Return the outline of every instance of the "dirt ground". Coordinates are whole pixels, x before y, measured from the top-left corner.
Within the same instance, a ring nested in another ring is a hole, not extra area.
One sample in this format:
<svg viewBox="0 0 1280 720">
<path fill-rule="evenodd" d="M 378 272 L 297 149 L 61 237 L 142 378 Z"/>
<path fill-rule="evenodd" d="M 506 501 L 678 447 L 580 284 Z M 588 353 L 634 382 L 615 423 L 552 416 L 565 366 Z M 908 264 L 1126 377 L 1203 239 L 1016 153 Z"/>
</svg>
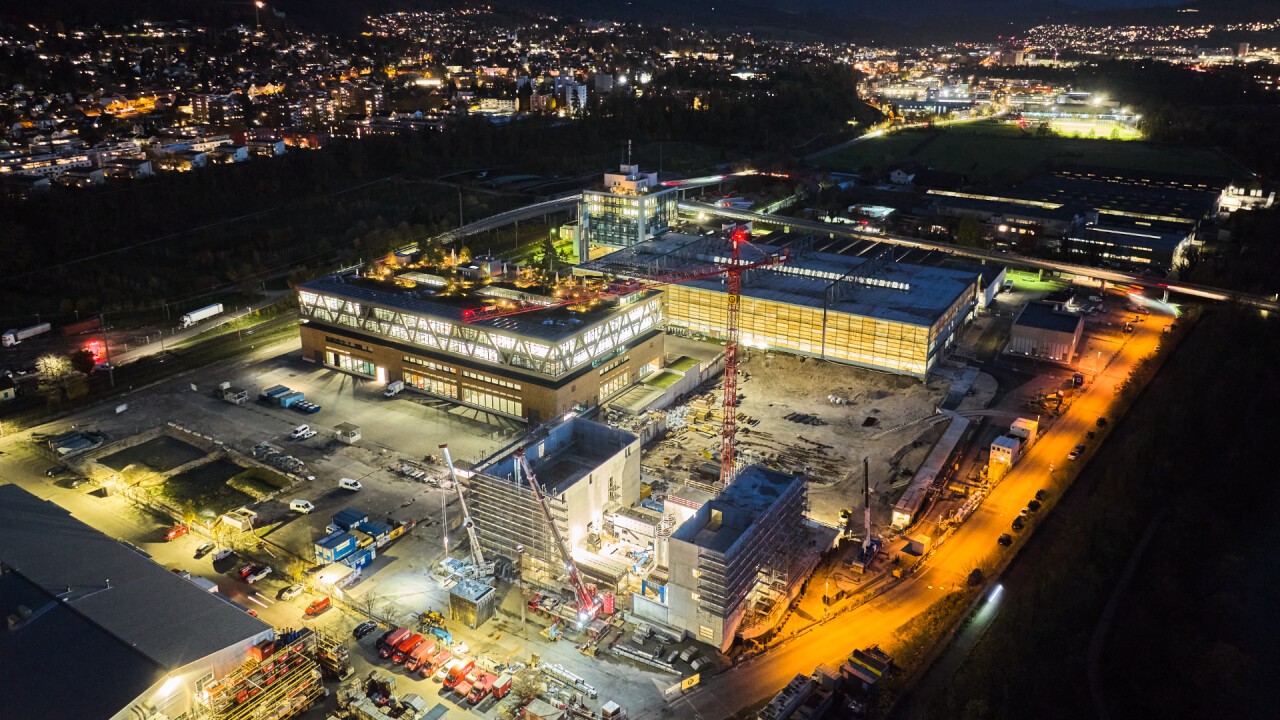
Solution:
<svg viewBox="0 0 1280 720">
<path fill-rule="evenodd" d="M 868 457 L 872 491 L 873 523 L 878 531 L 888 526 L 891 507 L 944 429 L 932 420 L 952 381 L 935 375 L 928 382 L 812 359 L 756 351 L 740 367 L 739 391 L 738 446 L 743 459 L 809 477 L 809 518 L 825 525 L 843 527 L 840 509 L 861 511 L 862 457 Z M 669 481 L 710 480 L 717 465 L 721 395 L 718 388 L 672 410 L 673 425 L 685 423 L 647 451 L 644 463 L 647 476 Z"/>
</svg>

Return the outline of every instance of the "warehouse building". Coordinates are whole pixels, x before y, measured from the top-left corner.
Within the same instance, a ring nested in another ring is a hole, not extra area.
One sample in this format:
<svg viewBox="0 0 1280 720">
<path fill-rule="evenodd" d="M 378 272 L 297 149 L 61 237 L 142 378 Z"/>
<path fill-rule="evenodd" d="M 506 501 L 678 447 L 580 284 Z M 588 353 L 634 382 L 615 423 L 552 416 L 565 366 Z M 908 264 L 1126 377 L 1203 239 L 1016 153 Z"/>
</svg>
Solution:
<svg viewBox="0 0 1280 720">
<path fill-rule="evenodd" d="M 1076 355 L 1083 331 L 1084 321 L 1080 315 L 1059 310 L 1055 304 L 1041 302 L 1030 302 L 1021 309 L 1014 322 L 1005 352 L 1063 364 L 1070 364 Z"/>
<path fill-rule="evenodd" d="M 5 698 L 3 716 L 9 718 L 98 718 L 118 720 L 157 717 L 195 717 L 208 711 L 205 692 L 248 661 L 255 647 L 276 637 L 273 628 L 229 602 L 151 560 L 143 552 L 103 534 L 72 517 L 69 512 L 12 484 L 0 486 L 0 610 L 8 620 L 8 629 L 0 638 L 0 656 L 8 660 L 0 680 L 0 697 Z"/>
<path fill-rule="evenodd" d="M 856 257 L 806 250 L 793 242 L 790 263 L 747 272 L 743 277 L 739 341 L 748 346 L 808 356 L 924 379 L 934 367 L 962 324 L 971 317 L 979 296 L 979 271 L 894 262 L 891 248 L 873 256 Z M 635 277 L 653 277 L 732 263 L 728 241 L 719 237 L 669 233 L 644 243 L 606 256 L 579 268 L 579 272 Z M 669 331 L 720 339 L 726 335 L 727 298 L 723 278 L 716 277 L 671 284 L 665 288 L 665 316 Z M 762 255 L 776 253 L 778 247 L 755 245 Z M 742 257 L 747 263 L 757 258 L 750 249 Z"/>
<path fill-rule="evenodd" d="M 1194 251 L 1195 228 L 1186 225 L 1145 223 L 1118 223 L 1088 223 L 1065 240 L 1065 246 L 1073 261 L 1093 264 L 1104 263 L 1109 266 L 1140 271 L 1150 269 L 1167 271 L 1188 260 Z"/>
<path fill-rule="evenodd" d="M 733 484 L 713 495 L 695 488 L 677 488 L 668 495 L 665 505 L 678 520 L 667 542 L 665 585 L 660 573 L 648 578 L 643 592 L 632 594 L 633 612 L 639 617 L 682 632 L 724 651 L 732 644 L 740 626 L 754 608 L 765 614 L 773 602 L 786 597 L 799 579 L 794 556 L 803 547 L 806 482 L 802 477 L 750 465 L 741 471 Z"/>
<path fill-rule="evenodd" d="M 577 553 L 589 554 L 586 550 L 602 530 L 606 514 L 637 503 L 640 493 L 640 443 L 638 435 L 581 418 L 573 417 L 538 431 L 524 441 L 525 457 L 548 498 L 559 532 Z M 563 564 L 546 520 L 525 478 L 512 447 L 481 462 L 470 472 L 459 472 L 467 491 L 467 504 L 486 558 L 508 567 L 517 566 L 524 580 L 548 587 L 563 587 Z M 582 569 L 585 575 L 593 576 L 589 562 Z"/>
<path fill-rule="evenodd" d="M 403 381 L 407 388 L 498 414 L 535 422 L 546 422 L 580 405 L 594 406 L 614 396 L 660 366 L 664 356 L 661 301 L 655 291 L 641 291 L 582 308 L 557 307 L 469 322 L 476 314 L 504 303 L 553 306 L 559 299 L 495 282 L 482 283 L 475 289 L 446 289 L 442 279 L 436 287 L 424 273 L 405 273 L 389 281 L 352 274 L 328 276 L 298 286 L 303 360 L 379 382 Z"/>
</svg>

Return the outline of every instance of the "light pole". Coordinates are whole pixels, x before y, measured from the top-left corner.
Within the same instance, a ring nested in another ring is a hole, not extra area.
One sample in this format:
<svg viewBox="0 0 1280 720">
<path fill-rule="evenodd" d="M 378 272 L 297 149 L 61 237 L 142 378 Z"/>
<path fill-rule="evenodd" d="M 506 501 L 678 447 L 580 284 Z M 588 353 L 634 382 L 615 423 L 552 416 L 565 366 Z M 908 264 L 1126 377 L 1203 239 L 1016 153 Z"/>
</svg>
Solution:
<svg viewBox="0 0 1280 720">
<path fill-rule="evenodd" d="M 255 21 L 256 29 L 260 31 L 260 10 L 265 7 L 265 2 L 262 0 L 255 0 L 254 4 L 255 8 Z"/>
</svg>

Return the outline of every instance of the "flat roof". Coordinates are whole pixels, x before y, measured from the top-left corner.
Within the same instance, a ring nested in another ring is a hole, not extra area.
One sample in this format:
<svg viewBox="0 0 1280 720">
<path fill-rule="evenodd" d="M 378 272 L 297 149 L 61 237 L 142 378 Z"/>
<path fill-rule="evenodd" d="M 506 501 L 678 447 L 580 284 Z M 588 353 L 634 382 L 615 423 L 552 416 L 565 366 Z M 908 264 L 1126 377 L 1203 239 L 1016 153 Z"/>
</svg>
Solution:
<svg viewBox="0 0 1280 720">
<path fill-rule="evenodd" d="M 0 657 L 9 659 L 0 682 L 0 697 L 6 717 L 20 718 L 73 717 L 89 719 L 110 718 L 133 702 L 167 673 L 163 666 L 96 624 L 46 590 L 15 571 L 0 572 L 0 612 L 5 617 L 17 615 L 22 607 L 31 612 L 28 620 L 0 634 Z M 92 664 L 93 670 L 86 673 L 84 663 L 69 662 L 68 648 L 74 648 L 74 656 Z"/>
<path fill-rule="evenodd" d="M 0 485 L 0 560 L 159 666 L 171 670 L 272 630 L 270 625 L 238 609 L 131 548 L 72 517 L 69 511 L 11 484 Z"/>
<path fill-rule="evenodd" d="M 298 291 L 307 291 L 350 299 L 425 316 L 435 317 L 461 324 L 466 312 L 484 308 L 493 298 L 475 294 L 441 297 L 424 288 L 403 288 L 379 285 L 378 281 L 365 279 L 350 274 L 327 276 L 296 285 Z M 614 303 L 606 302 L 591 310 L 580 312 L 561 307 L 527 312 L 477 321 L 472 325 L 512 334 L 554 342 L 576 334 L 630 308 L 633 304 L 620 307 Z M 645 298 L 657 291 L 641 291 Z"/>
<path fill-rule="evenodd" d="M 714 522 L 710 513 L 699 512 L 676 529 L 671 537 L 720 553 L 728 551 L 746 531 L 776 503 L 794 483 L 804 483 L 802 477 L 751 465 L 741 470 L 732 484 L 704 504 L 703 510 L 719 511 L 719 522 Z"/>
<path fill-rule="evenodd" d="M 1028 302 L 1014 321 L 1014 325 L 1070 334 L 1074 334 L 1079 324 L 1083 322 L 1082 316 L 1058 311 L 1051 303 L 1035 302 Z"/>
<path fill-rule="evenodd" d="M 523 448 L 529 465 L 547 494 L 557 496 L 592 473 L 605 461 L 639 439 L 633 433 L 579 417 L 573 417 L 558 424 L 536 431 L 517 445 L 509 447 L 480 462 L 474 470 L 498 478 L 513 477 L 516 451 Z M 527 481 L 522 479 L 521 486 Z"/>
<path fill-rule="evenodd" d="M 900 262 L 889 256 L 882 262 L 879 256 L 852 256 L 808 250 L 794 253 L 792 260 L 783 265 L 748 272 L 743 278 L 742 295 L 756 299 L 831 310 L 848 314 L 908 324 L 930 326 L 977 284 L 978 273 Z M 649 266 L 658 274 L 703 268 L 720 261 L 729 254 L 727 242 L 714 237 L 667 233 L 648 241 L 614 252 L 588 265 L 589 269 L 612 272 L 619 268 Z M 719 276 L 705 279 L 680 282 L 682 286 L 717 292 L 725 292 L 724 281 Z M 838 298 L 826 306 L 827 288 L 844 276 L 855 277 L 865 270 L 866 281 L 844 280 L 847 288 Z M 781 246 L 756 244 L 759 253 L 743 252 L 746 261 L 782 250 Z M 616 272 L 627 275 L 624 269 Z"/>
</svg>

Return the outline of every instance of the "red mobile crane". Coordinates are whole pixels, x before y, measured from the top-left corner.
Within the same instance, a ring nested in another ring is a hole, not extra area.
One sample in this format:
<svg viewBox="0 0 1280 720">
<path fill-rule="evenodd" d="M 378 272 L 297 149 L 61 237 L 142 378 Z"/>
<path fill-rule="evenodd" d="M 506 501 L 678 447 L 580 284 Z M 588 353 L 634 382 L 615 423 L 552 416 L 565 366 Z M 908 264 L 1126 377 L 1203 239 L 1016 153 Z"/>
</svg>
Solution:
<svg viewBox="0 0 1280 720">
<path fill-rule="evenodd" d="M 650 275 L 643 269 L 627 267 L 626 274 L 636 279 L 611 282 L 602 292 L 587 297 L 577 296 L 547 304 L 521 303 L 506 307 L 493 306 L 477 310 L 464 310 L 463 321 L 469 323 L 505 316 L 578 304 L 588 300 L 626 295 L 640 290 L 725 275 L 727 283 L 726 344 L 722 407 L 720 483 L 726 487 L 736 477 L 736 410 L 738 402 L 737 383 L 739 312 L 743 272 L 778 265 L 791 261 L 792 257 L 788 248 L 752 262 L 743 262 L 740 251 L 743 245 L 750 245 L 751 233 L 745 226 L 737 225 L 728 232 L 732 253 L 729 264 L 714 264 L 688 270 Z"/>
<path fill-rule="evenodd" d="M 578 604 L 580 625 L 593 619 L 598 613 L 602 605 L 602 599 L 583 583 L 577 567 L 571 556 L 571 550 L 561 535 L 550 510 L 549 501 L 539 484 L 525 456 L 524 448 L 517 450 L 515 454 L 531 488 L 555 541 L 576 596 Z"/>
</svg>

